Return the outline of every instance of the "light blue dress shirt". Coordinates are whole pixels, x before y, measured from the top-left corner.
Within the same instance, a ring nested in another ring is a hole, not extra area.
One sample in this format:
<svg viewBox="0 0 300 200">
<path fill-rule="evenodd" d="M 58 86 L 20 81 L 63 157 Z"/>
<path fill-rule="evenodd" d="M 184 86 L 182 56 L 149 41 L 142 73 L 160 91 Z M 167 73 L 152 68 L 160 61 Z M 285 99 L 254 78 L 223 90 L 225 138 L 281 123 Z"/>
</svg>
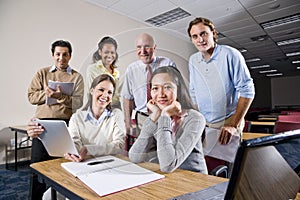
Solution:
<svg viewBox="0 0 300 200">
<path fill-rule="evenodd" d="M 72 75 L 70 74 L 72 74 L 72 69 L 69 65 L 66 70 L 68 74 Z M 49 72 L 55 72 L 53 71 L 57 70 L 56 66 L 54 65 L 50 68 Z"/>
<path fill-rule="evenodd" d="M 87 111 L 87 112 L 86 116 L 85 121 L 91 121 L 89 122 L 96 126 L 99 126 L 106 117 L 109 117 L 113 115 L 113 113 L 107 109 L 105 109 L 99 118 L 100 119 L 96 119 L 93 115 L 92 110 L 91 112 L 90 106 Z"/>
<path fill-rule="evenodd" d="M 239 97 L 250 98 L 254 98 L 255 93 L 254 88 L 253 80 L 247 67 L 245 60 L 239 51 L 231 47 L 224 45 L 216 45 L 213 53 L 211 57 L 208 61 L 205 61 L 201 53 L 197 52 L 190 57 L 189 62 L 190 84 L 189 83 L 190 94 L 194 103 L 198 105 L 199 110 L 205 117 L 207 122 L 212 123 L 220 122 L 234 114 L 238 101 Z"/>
</svg>

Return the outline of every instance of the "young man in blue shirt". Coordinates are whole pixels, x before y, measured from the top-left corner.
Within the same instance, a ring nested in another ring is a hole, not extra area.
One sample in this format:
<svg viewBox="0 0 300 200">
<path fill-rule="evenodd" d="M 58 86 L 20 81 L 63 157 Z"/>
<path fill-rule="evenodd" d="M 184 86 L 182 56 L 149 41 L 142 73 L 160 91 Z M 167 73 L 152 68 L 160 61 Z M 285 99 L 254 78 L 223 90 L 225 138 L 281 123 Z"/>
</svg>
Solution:
<svg viewBox="0 0 300 200">
<path fill-rule="evenodd" d="M 196 103 L 201 113 L 205 116 L 207 123 L 207 128 L 212 128 L 219 129 L 220 133 L 216 140 L 223 145 L 228 144 L 233 135 L 237 135 L 241 136 L 244 124 L 244 118 L 251 104 L 255 94 L 253 81 L 251 77 L 244 58 L 238 50 L 226 45 L 221 45 L 217 44 L 217 32 L 212 22 L 208 19 L 200 17 L 190 22 L 188 29 L 188 33 L 191 40 L 195 46 L 199 51 L 191 56 L 189 60 L 190 84 L 190 93 L 194 103 Z"/>
</svg>

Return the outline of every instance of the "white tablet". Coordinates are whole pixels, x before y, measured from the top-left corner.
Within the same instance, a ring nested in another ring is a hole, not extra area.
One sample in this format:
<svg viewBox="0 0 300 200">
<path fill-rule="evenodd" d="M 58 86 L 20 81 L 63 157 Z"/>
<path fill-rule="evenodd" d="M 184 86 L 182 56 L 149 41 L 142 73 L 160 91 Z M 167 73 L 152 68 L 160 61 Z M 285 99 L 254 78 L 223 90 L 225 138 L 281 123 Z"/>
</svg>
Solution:
<svg viewBox="0 0 300 200">
<path fill-rule="evenodd" d="M 65 121 L 61 120 L 41 120 L 37 119 L 36 122 L 37 122 L 43 126 L 45 130 L 39 137 L 39 138 L 42 142 L 44 144 L 45 148 L 50 156 L 63 157 L 65 153 L 71 153 L 77 155 L 79 155 L 74 143 L 68 131 L 67 126 Z"/>
</svg>

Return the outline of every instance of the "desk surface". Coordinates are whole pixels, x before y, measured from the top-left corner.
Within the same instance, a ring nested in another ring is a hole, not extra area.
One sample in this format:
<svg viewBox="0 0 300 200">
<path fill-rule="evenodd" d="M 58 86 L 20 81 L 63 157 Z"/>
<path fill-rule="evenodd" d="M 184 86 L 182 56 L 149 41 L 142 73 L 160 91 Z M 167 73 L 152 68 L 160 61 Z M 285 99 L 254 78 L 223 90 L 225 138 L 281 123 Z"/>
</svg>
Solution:
<svg viewBox="0 0 300 200">
<path fill-rule="evenodd" d="M 264 133 L 257 133 L 247 132 L 243 132 L 242 137 L 243 140 L 247 140 L 261 137 L 273 135 L 274 134 Z"/>
<path fill-rule="evenodd" d="M 251 126 L 254 125 L 269 126 L 274 126 L 276 122 L 272 121 L 251 121 Z"/>
<path fill-rule="evenodd" d="M 12 126 L 8 127 L 13 131 L 16 131 L 22 133 L 27 133 L 27 126 L 25 125 L 15 125 L 17 126 Z"/>
<path fill-rule="evenodd" d="M 102 197 L 101 199 L 166 199 L 183 194 L 196 191 L 219 183 L 227 181 L 227 179 L 203 174 L 184 170 L 178 169 L 171 173 L 167 174 L 160 172 L 158 164 L 150 163 L 141 163 L 140 166 L 156 172 L 165 175 L 165 178 L 160 180 L 149 183 L 143 185 L 119 192 Z M 98 199 L 99 197 L 96 193 L 91 190 L 79 180 L 63 169 L 60 164 L 67 161 L 62 158 L 33 164 L 31 166 L 35 172 L 45 179 L 49 179 L 52 184 L 57 191 L 61 192 L 60 189 L 66 194 L 72 192 L 79 197 L 86 199 Z"/>
</svg>

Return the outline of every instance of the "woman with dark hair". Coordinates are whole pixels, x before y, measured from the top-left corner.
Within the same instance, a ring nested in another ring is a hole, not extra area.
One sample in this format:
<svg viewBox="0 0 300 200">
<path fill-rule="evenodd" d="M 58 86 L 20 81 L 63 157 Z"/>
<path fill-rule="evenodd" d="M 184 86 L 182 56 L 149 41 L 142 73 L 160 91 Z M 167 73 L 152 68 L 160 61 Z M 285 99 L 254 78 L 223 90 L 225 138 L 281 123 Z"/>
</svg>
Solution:
<svg viewBox="0 0 300 200">
<path fill-rule="evenodd" d="M 178 168 L 199 172 L 207 174 L 207 169 L 204 157 L 202 145 L 202 136 L 205 126 L 205 120 L 202 114 L 195 110 L 188 91 L 180 72 L 174 67 L 165 66 L 157 69 L 153 72 L 150 82 L 151 88 L 151 95 L 152 99 L 147 103 L 147 107 L 151 113 L 144 123 L 141 133 L 129 151 L 129 157 L 131 161 L 136 163 L 141 162 L 148 161 L 159 162 L 161 171 L 166 172 L 171 172 Z"/>
<path fill-rule="evenodd" d="M 112 109 L 111 104 L 115 89 L 115 83 L 113 78 L 107 74 L 102 74 L 94 79 L 94 80 L 89 91 L 88 102 L 82 110 L 78 110 L 71 118 L 69 124 L 69 132 L 79 152 L 79 156 L 69 153 L 65 154 L 65 158 L 76 162 L 80 162 L 88 155 L 98 156 L 121 153 L 125 145 L 125 127 L 123 114 L 119 108 Z"/>
<path fill-rule="evenodd" d="M 117 48 L 118 46 L 116 40 L 111 37 L 107 36 L 105 36 L 99 41 L 97 50 L 93 55 L 93 62 L 92 64 L 88 66 L 86 73 L 86 88 L 89 90 L 90 87 L 92 82 L 93 82 L 94 78 L 102 74 L 108 74 L 112 76 L 117 84 L 120 75 L 118 70 L 116 68 L 116 63 L 118 59 Z M 112 102 L 112 106 L 120 108 L 120 105 L 118 91 L 115 91 L 116 95 L 114 97 Z"/>
</svg>

